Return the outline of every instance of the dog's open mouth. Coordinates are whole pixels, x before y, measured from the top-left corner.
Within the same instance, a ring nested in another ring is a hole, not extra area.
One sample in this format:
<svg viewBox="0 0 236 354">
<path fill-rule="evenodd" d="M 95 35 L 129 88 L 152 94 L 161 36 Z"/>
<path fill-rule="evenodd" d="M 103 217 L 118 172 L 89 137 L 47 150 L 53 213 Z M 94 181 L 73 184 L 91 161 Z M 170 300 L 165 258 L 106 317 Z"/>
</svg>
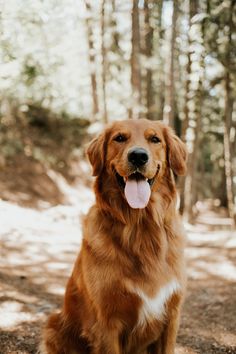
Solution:
<svg viewBox="0 0 236 354">
<path fill-rule="evenodd" d="M 154 181 L 155 177 L 151 179 L 148 179 L 140 173 L 136 172 L 132 174 L 127 177 L 124 177 L 120 176 L 116 171 L 116 177 L 120 186 L 124 189 L 124 193 L 127 201 L 130 206 L 131 207 L 135 209 L 141 209 L 146 207 L 149 201 L 151 193 L 151 187 Z"/>
</svg>

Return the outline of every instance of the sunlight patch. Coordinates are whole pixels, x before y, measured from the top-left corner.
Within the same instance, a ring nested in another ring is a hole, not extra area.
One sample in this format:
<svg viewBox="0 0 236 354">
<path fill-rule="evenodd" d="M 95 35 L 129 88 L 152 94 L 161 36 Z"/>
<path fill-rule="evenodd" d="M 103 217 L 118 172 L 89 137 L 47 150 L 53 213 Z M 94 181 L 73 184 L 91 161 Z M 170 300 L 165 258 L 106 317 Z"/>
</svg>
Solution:
<svg viewBox="0 0 236 354">
<path fill-rule="evenodd" d="M 236 345 L 236 334 L 226 331 L 226 328 L 222 329 L 223 328 L 219 326 L 217 329 L 215 328 L 201 330 L 201 328 L 198 332 L 198 335 L 202 337 L 208 338 L 213 342 L 215 341 L 216 349 L 218 345 L 217 343 L 218 343 L 222 346 L 227 346 L 225 347 L 231 346 L 233 346 L 232 347 Z M 213 340 L 214 337 L 214 341 Z"/>
<path fill-rule="evenodd" d="M 185 347 L 178 345 L 177 344 L 176 354 L 197 354 L 198 352 L 193 350 L 193 349 L 187 346 Z"/>
<path fill-rule="evenodd" d="M 15 326 L 21 323 L 21 322 L 32 321 L 32 314 L 28 313 L 22 311 L 22 305 L 19 303 L 15 301 L 6 301 L 0 304 L 0 327 L 6 329 L 11 329 Z"/>
<path fill-rule="evenodd" d="M 195 265 L 191 265 L 191 260 L 190 260 L 188 268 L 188 272 L 191 277 L 197 279 L 205 279 L 209 278 L 209 275 L 217 276 L 231 281 L 236 281 L 236 268 L 234 264 L 230 261 L 222 257 L 222 259 L 218 259 L 218 261 L 214 262 L 209 260 L 203 261 L 197 260 Z"/>
<path fill-rule="evenodd" d="M 52 262 L 48 264 L 47 263 L 46 268 L 49 270 L 66 270 L 66 275 L 68 272 L 68 268 L 71 268 L 69 267 L 68 267 L 68 263 L 58 262 L 53 262 L 52 264 Z"/>
<path fill-rule="evenodd" d="M 47 287 L 47 291 L 52 294 L 59 295 L 64 295 L 65 291 L 65 286 L 60 286 L 57 284 L 51 284 L 51 285 Z"/>
</svg>

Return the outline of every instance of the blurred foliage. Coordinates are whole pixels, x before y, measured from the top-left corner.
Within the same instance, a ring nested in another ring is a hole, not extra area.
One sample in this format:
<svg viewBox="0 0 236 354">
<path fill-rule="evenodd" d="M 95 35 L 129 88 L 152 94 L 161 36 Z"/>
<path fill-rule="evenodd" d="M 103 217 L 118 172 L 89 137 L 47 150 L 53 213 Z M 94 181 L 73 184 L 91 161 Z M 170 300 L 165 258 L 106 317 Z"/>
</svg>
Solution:
<svg viewBox="0 0 236 354">
<path fill-rule="evenodd" d="M 59 171 L 67 177 L 70 178 L 70 164 L 74 157 L 77 151 L 86 140 L 87 130 L 90 122 L 86 119 L 68 118 L 66 114 L 56 114 L 38 105 L 17 105 L 13 110 L 13 105 L 11 102 L 11 117 L 2 115 L 0 123 L 1 162 L 5 167 L 20 156 L 25 156 L 25 159 L 37 161 L 48 168 L 52 168 Z"/>
</svg>

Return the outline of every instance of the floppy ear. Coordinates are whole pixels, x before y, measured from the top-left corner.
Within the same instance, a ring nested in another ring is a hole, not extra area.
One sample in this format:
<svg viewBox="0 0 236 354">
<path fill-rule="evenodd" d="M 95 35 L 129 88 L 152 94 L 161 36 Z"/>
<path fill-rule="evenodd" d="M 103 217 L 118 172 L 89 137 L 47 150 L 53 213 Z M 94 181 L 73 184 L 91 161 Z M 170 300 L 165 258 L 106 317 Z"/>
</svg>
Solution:
<svg viewBox="0 0 236 354">
<path fill-rule="evenodd" d="M 186 146 L 174 132 L 171 128 L 167 127 L 164 127 L 164 132 L 163 132 L 165 137 L 167 150 L 167 157 L 169 164 L 170 167 L 176 175 L 185 175 L 187 170 L 187 155 L 188 155 Z"/>
<path fill-rule="evenodd" d="M 104 165 L 105 159 L 105 133 L 103 133 L 99 135 L 99 136 L 92 140 L 92 141 L 88 147 L 87 152 L 88 157 L 91 164 L 93 168 L 93 176 L 98 176 L 102 171 Z"/>
</svg>

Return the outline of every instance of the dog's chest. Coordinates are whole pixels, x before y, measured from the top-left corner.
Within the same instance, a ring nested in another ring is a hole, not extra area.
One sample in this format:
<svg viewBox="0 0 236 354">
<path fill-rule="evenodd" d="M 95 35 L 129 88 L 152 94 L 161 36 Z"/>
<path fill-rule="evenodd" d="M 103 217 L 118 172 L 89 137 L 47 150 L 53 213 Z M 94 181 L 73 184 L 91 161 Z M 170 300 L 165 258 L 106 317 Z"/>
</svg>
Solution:
<svg viewBox="0 0 236 354">
<path fill-rule="evenodd" d="M 144 291 L 138 288 L 135 289 L 135 292 L 139 297 L 141 301 L 141 306 L 139 310 L 138 321 L 137 326 L 143 326 L 148 322 L 155 319 L 161 320 L 165 314 L 165 306 L 168 301 L 172 296 L 174 294 L 181 288 L 179 283 L 175 278 L 167 283 L 157 291 L 155 295 L 151 297 L 147 295 Z"/>
</svg>

